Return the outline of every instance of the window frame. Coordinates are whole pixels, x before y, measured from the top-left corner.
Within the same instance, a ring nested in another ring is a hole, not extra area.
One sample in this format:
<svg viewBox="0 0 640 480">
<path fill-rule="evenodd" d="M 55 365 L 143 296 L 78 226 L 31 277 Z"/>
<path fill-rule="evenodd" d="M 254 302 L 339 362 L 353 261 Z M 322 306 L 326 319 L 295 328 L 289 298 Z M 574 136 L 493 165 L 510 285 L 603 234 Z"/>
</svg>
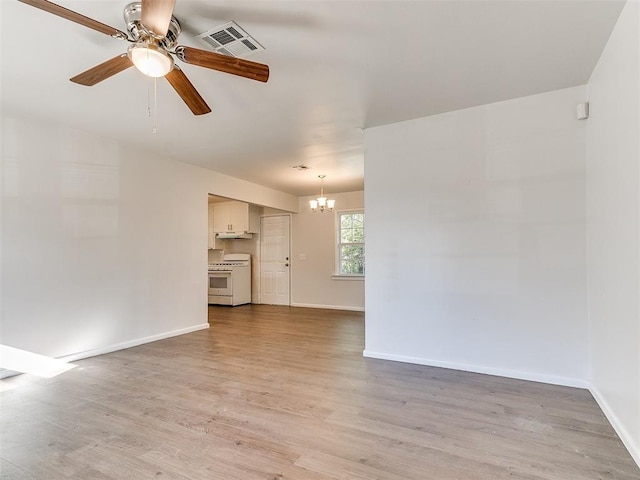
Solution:
<svg viewBox="0 0 640 480">
<path fill-rule="evenodd" d="M 340 267 L 341 259 L 340 254 L 342 245 L 362 245 L 364 251 L 366 248 L 366 234 L 363 242 L 359 242 L 341 243 L 341 216 L 347 214 L 363 214 L 363 228 L 366 232 L 365 222 L 366 223 L 365 209 L 359 208 L 355 209 L 351 209 L 339 210 L 335 212 L 335 262 L 333 279 L 342 280 L 363 280 L 366 274 L 366 264 L 364 265 L 364 274 L 357 274 L 341 273 Z"/>
</svg>

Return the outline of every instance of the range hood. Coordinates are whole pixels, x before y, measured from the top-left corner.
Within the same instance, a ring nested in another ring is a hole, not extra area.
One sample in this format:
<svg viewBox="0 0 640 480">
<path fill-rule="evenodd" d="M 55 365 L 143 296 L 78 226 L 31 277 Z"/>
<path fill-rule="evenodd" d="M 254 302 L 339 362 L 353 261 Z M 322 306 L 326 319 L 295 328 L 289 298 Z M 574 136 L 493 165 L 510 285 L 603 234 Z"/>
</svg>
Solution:
<svg viewBox="0 0 640 480">
<path fill-rule="evenodd" d="M 253 238 L 252 233 L 242 232 L 221 232 L 216 234 L 216 237 L 220 239 L 249 239 Z"/>
</svg>

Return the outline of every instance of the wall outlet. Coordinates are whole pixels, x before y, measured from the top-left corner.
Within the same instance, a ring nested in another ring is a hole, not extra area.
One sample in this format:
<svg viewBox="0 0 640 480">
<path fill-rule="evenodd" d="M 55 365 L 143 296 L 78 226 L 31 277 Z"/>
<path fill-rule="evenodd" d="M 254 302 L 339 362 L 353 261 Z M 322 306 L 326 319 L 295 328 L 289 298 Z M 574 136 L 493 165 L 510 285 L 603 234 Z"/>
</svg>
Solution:
<svg viewBox="0 0 640 480">
<path fill-rule="evenodd" d="M 306 254 L 304 253 L 300 253 L 298 256 L 299 260 L 303 261 L 306 260 Z"/>
</svg>

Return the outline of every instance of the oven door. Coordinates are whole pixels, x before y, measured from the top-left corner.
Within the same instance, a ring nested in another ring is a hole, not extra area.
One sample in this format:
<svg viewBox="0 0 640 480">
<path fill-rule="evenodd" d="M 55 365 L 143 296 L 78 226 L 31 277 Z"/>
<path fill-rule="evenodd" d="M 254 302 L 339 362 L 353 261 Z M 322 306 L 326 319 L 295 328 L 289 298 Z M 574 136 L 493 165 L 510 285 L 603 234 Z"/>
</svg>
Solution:
<svg viewBox="0 0 640 480">
<path fill-rule="evenodd" d="M 210 271 L 208 274 L 209 279 L 208 286 L 208 295 L 227 296 L 232 296 L 232 276 L 230 271 Z"/>
</svg>

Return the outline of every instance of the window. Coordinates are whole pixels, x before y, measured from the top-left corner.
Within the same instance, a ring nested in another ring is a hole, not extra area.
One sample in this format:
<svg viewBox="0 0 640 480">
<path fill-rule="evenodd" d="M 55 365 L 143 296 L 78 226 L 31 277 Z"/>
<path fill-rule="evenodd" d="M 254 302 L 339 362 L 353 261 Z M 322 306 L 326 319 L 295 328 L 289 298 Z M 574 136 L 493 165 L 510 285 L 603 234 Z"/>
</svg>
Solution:
<svg viewBox="0 0 640 480">
<path fill-rule="evenodd" d="M 365 260 L 364 255 L 365 251 L 364 238 L 364 211 L 350 211 L 348 212 L 338 212 L 337 219 L 338 226 L 337 263 L 337 271 L 338 275 L 358 275 L 362 276 L 365 272 Z"/>
</svg>

